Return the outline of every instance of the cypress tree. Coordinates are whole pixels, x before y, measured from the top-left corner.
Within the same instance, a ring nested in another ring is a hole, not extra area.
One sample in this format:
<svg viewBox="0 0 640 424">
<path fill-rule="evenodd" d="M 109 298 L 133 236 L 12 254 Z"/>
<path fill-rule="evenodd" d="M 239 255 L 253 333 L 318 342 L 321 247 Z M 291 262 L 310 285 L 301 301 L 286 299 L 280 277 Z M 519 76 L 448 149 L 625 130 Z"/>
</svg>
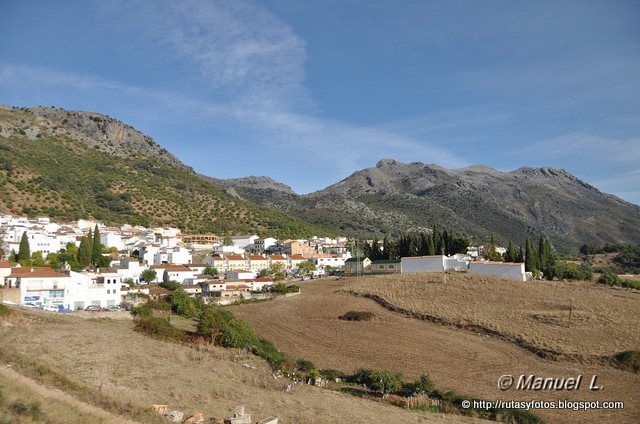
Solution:
<svg viewBox="0 0 640 424">
<path fill-rule="evenodd" d="M 102 245 L 100 241 L 100 234 L 97 224 L 94 230 L 93 239 L 91 259 L 91 264 L 95 265 L 101 260 L 102 256 Z"/>
<path fill-rule="evenodd" d="M 90 229 L 88 233 L 85 237 L 84 236 L 81 240 L 77 255 L 77 261 L 81 268 L 84 268 L 89 265 L 92 261 L 92 249 L 93 251 L 92 233 Z"/>
<path fill-rule="evenodd" d="M 450 255 L 449 246 L 450 248 L 450 241 L 448 232 L 445 228 L 443 231 L 442 240 L 442 244 L 441 251 L 444 250 L 444 254 L 448 256 Z"/>
<path fill-rule="evenodd" d="M 427 255 L 435 255 L 436 253 L 436 249 L 434 244 L 434 240 L 432 235 L 430 235 L 428 236 Z"/>
<path fill-rule="evenodd" d="M 433 254 L 441 254 L 442 252 L 443 246 L 442 241 L 442 237 L 437 227 L 434 224 L 432 232 L 435 249 L 435 253 Z"/>
<path fill-rule="evenodd" d="M 523 263 L 524 261 L 524 254 L 521 246 L 519 246 L 518 249 L 516 258 L 516 262 Z"/>
<path fill-rule="evenodd" d="M 383 249 L 382 253 L 384 259 L 391 259 L 392 252 L 393 250 L 391 241 L 388 236 L 386 234 L 383 240 Z"/>
<path fill-rule="evenodd" d="M 525 245 L 525 265 L 526 271 L 535 272 L 539 270 L 539 259 L 532 242 L 527 238 Z"/>
<path fill-rule="evenodd" d="M 509 240 L 509 242 L 505 255 L 505 261 L 508 262 L 516 262 L 517 260 L 517 254 L 512 242 L 512 240 Z"/>
<path fill-rule="evenodd" d="M 18 261 L 23 261 L 31 259 L 31 256 L 29 243 L 27 234 L 27 230 L 23 232 L 19 247 L 19 251 L 17 257 Z"/>
</svg>

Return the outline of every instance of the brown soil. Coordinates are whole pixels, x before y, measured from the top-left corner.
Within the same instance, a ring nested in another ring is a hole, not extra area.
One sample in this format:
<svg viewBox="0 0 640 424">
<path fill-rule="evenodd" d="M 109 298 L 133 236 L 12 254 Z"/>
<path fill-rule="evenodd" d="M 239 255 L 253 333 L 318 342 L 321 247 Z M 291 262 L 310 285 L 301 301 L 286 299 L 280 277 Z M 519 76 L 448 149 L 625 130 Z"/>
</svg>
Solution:
<svg viewBox="0 0 640 424">
<path fill-rule="evenodd" d="M 640 332 L 636 331 L 637 313 L 640 309 L 640 292 L 627 289 L 606 287 L 598 284 L 582 282 L 540 282 L 519 283 L 508 280 L 459 273 L 447 274 L 445 284 L 441 273 L 371 277 L 350 285 L 348 290 L 357 294 L 378 296 L 398 308 L 438 319 L 461 326 L 474 326 L 504 335 L 508 338 L 541 351 L 587 359 L 613 355 L 621 351 L 640 349 Z"/>
<path fill-rule="evenodd" d="M 464 423 L 485 422 L 474 418 L 406 410 L 307 385 L 294 385 L 291 393 L 282 390 L 289 381 L 283 378 L 274 378 L 265 361 L 243 351 L 207 346 L 192 347 L 156 340 L 132 331 L 132 321 L 113 319 L 89 319 L 32 311 L 14 310 L 10 317 L 0 324 L 0 346 L 13 352 L 15 357 L 33 360 L 64 375 L 68 379 L 90 387 L 97 392 L 109 394 L 117 402 L 130 402 L 141 407 L 148 407 L 153 404 L 167 404 L 170 410 L 181 410 L 186 416 L 201 410 L 206 417 L 228 417 L 237 405 L 244 404 L 254 423 L 269 416 L 277 416 L 281 423 L 372 423 L 376 422 L 401 423 Z"/>
<path fill-rule="evenodd" d="M 422 373 L 428 373 L 439 390 L 453 390 L 461 394 L 488 400 L 620 400 L 625 402 L 625 410 L 606 411 L 538 410 L 531 411 L 551 422 L 579 423 L 583 422 L 632 423 L 640 422 L 640 376 L 601 365 L 545 360 L 510 342 L 465 330 L 407 317 L 387 310 L 370 299 L 354 296 L 344 291 L 354 289 L 354 278 L 338 281 L 325 279 L 302 284 L 301 296 L 257 304 L 249 304 L 232 307 L 233 312 L 250 321 L 258 333 L 272 340 L 278 348 L 295 357 L 309 359 L 321 368 L 334 368 L 349 372 L 361 367 L 399 371 L 408 379 L 416 378 Z M 511 390 L 504 392 L 497 388 L 497 379 L 504 374 L 532 374 L 545 377 L 567 377 L 583 374 L 588 381 L 594 374 L 606 389 L 600 392 L 590 392 L 585 384 L 578 392 L 526 392 Z M 473 311 L 496 307 L 494 303 L 483 305 L 477 296 L 447 299 L 449 304 L 456 304 L 456 310 L 464 310 L 466 305 L 473 306 Z M 349 310 L 372 311 L 376 317 L 370 322 L 343 322 L 337 318 Z M 511 295 L 515 300 L 519 298 L 519 291 L 514 288 Z M 387 281 L 395 277 L 385 276 Z"/>
</svg>

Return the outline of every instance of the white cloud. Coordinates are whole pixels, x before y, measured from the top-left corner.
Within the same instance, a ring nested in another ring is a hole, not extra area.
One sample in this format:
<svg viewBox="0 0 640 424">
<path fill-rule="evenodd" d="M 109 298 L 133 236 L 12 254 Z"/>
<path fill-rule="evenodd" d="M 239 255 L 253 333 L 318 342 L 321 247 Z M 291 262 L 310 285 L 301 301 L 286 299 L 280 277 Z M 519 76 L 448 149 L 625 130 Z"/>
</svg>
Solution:
<svg viewBox="0 0 640 424">
<path fill-rule="evenodd" d="M 568 134 L 547 140 L 534 143 L 519 151 L 519 153 L 536 155 L 547 158 L 552 157 L 556 160 L 561 159 L 569 159 L 573 161 L 587 159 L 594 165 L 601 163 L 635 164 L 636 166 L 640 164 L 640 137 L 624 139 L 616 139 L 586 134 Z"/>
</svg>

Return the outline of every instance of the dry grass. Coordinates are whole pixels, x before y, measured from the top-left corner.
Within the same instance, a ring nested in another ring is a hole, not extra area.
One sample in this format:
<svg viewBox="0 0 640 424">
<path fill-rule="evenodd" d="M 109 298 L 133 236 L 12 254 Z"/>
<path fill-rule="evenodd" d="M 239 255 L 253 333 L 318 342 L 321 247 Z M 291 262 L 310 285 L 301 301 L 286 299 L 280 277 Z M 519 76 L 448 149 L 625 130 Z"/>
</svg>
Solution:
<svg viewBox="0 0 640 424">
<path fill-rule="evenodd" d="M 396 307 L 461 326 L 478 326 L 503 334 L 509 338 L 541 350 L 547 350 L 561 354 L 587 357 L 598 356 L 610 356 L 622 351 L 640 349 L 640 333 L 637 329 L 637 314 L 639 310 L 640 293 L 623 289 L 615 289 L 585 282 L 534 282 L 522 283 L 496 278 L 458 273 L 448 275 L 444 285 L 442 273 L 427 273 L 387 276 L 373 276 L 350 285 L 345 289 L 355 293 L 378 296 L 386 300 Z"/>
<path fill-rule="evenodd" d="M 626 407 L 623 411 L 585 411 L 537 410 L 531 411 L 551 423 L 580 423 L 585 422 L 616 423 L 640 423 L 640 381 L 638 375 L 603 365 L 599 362 L 590 363 L 546 360 L 510 342 L 480 333 L 420 320 L 389 311 L 370 299 L 350 295 L 346 290 L 361 286 L 353 279 L 323 279 L 301 283 L 301 295 L 266 303 L 234 306 L 230 309 L 238 316 L 249 321 L 258 334 L 272 340 L 281 351 L 297 358 L 306 358 L 320 368 L 331 368 L 350 373 L 360 368 L 380 369 L 402 373 L 405 380 L 413 380 L 423 373 L 430 374 L 436 388 L 443 391 L 452 390 L 463 395 L 490 400 L 500 399 L 517 400 L 624 400 Z M 585 375 L 585 379 L 595 374 L 599 376 L 599 381 L 607 381 L 605 392 L 591 392 L 587 389 L 571 392 L 527 392 L 511 390 L 504 392 L 497 388 L 497 379 L 504 374 L 520 375 L 525 373 L 553 377 Z M 350 310 L 367 311 L 375 313 L 375 319 L 367 322 L 343 321 L 338 318 Z M 362 278 L 361 288 L 377 285 L 396 277 Z M 475 304 L 470 290 L 465 293 L 465 304 L 482 314 L 483 302 Z M 451 295 L 449 303 L 463 305 L 463 300 Z M 622 291 L 612 290 L 617 294 L 626 295 Z M 437 284 L 443 290 L 447 289 L 441 284 Z"/>
<path fill-rule="evenodd" d="M 63 402 L 40 395 L 26 385 L 18 381 L 6 377 L 0 374 L 0 423 L 12 423 L 19 424 L 47 422 L 48 423 L 76 423 L 85 424 L 101 423 L 105 422 L 102 418 L 89 414 L 76 411 L 67 404 Z M 40 411 L 39 415 L 27 412 L 20 413 L 15 410 L 15 406 L 17 402 L 23 402 L 29 405 L 36 405 Z"/>
<path fill-rule="evenodd" d="M 54 316 L 33 311 L 19 311 L 11 316 L 11 322 L 0 326 L 0 346 L 10 346 L 16 358 L 35 361 L 58 372 L 69 380 L 89 387 L 99 393 L 106 393 L 116 402 L 129 402 L 140 407 L 147 407 L 153 404 L 168 404 L 170 410 L 177 409 L 189 414 L 201 410 L 206 416 L 227 417 L 237 404 L 245 404 L 254 421 L 273 415 L 278 417 L 284 423 L 406 422 L 426 423 L 435 422 L 477 422 L 473 418 L 408 411 L 306 385 L 296 385 L 291 393 L 285 393 L 283 389 L 287 381 L 281 378 L 275 379 L 266 363 L 250 353 L 205 345 L 192 347 L 156 340 L 133 331 L 133 322 L 125 320 L 90 320 L 66 316 Z M 143 416 L 140 421 L 147 422 Z"/>
</svg>

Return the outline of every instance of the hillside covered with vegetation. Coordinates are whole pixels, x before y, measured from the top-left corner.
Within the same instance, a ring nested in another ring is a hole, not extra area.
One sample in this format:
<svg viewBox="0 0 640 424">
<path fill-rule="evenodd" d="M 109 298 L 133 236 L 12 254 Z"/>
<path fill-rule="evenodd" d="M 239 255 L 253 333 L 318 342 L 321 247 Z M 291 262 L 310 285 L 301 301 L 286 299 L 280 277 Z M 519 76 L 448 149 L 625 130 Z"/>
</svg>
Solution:
<svg viewBox="0 0 640 424">
<path fill-rule="evenodd" d="M 282 213 L 234 198 L 183 164 L 147 137 L 114 119 L 97 114 L 45 108 L 24 109 L 0 108 L 0 212 L 14 214 L 45 215 L 60 221 L 91 217 L 109 223 L 129 223 L 134 225 L 155 226 L 169 225 L 178 227 L 187 232 L 214 232 L 220 234 L 255 233 L 277 237 L 297 237 L 332 233 Z"/>
</svg>

